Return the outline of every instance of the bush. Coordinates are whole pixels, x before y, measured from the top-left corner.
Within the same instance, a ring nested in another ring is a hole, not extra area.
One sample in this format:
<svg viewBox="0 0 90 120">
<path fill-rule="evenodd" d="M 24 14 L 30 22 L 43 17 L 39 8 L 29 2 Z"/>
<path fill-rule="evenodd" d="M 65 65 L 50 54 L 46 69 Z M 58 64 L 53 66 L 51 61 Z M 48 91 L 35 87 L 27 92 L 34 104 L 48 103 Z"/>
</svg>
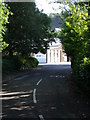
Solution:
<svg viewBox="0 0 90 120">
<path fill-rule="evenodd" d="M 90 59 L 86 60 L 81 64 L 80 65 L 79 76 L 80 76 L 79 80 L 79 84 L 84 91 L 89 92 L 90 92 L 90 60 L 88 60 Z"/>
<path fill-rule="evenodd" d="M 11 57 L 7 55 L 8 56 L 3 56 L 2 63 L 2 69 L 4 72 L 8 71 L 12 71 L 16 70 L 25 69 L 33 68 L 37 67 L 39 62 L 38 61 L 36 58 L 32 57 L 28 57 L 24 58 L 25 57 L 15 55 Z"/>
<path fill-rule="evenodd" d="M 12 58 L 13 63 L 14 67 L 14 70 L 20 70 L 21 67 L 23 63 L 22 62 L 19 57 L 20 56 L 14 55 Z"/>
<path fill-rule="evenodd" d="M 13 67 L 13 64 L 11 60 L 7 59 L 3 59 L 2 62 L 2 71 L 11 71 Z"/>
<path fill-rule="evenodd" d="M 3 71 L 7 71 L 20 70 L 21 66 L 22 66 L 22 62 L 21 61 L 17 55 L 15 55 L 11 57 L 7 55 L 8 56 L 3 56 L 2 61 L 2 69 Z"/>
<path fill-rule="evenodd" d="M 27 59 L 26 57 L 26 66 L 30 68 L 34 68 L 38 66 L 39 62 L 36 58 L 32 57 L 28 57 Z"/>
<path fill-rule="evenodd" d="M 78 59 L 74 61 L 73 70 L 76 80 L 76 81 L 78 85 L 81 89 L 82 90 L 88 94 L 90 91 L 90 59 L 88 58 L 89 59 L 85 58 L 82 60 Z"/>
</svg>

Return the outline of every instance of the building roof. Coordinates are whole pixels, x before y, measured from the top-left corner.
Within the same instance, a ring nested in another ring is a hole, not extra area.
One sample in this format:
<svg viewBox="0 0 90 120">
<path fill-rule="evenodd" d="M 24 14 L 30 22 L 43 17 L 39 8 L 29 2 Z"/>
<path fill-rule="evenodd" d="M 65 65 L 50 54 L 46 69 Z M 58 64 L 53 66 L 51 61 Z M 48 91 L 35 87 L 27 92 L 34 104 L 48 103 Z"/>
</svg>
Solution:
<svg viewBox="0 0 90 120">
<path fill-rule="evenodd" d="M 57 14 L 53 14 L 55 15 L 50 15 L 51 21 L 52 21 L 50 25 L 52 29 L 58 28 L 62 29 L 61 28 L 63 24 L 63 22 Z"/>
</svg>

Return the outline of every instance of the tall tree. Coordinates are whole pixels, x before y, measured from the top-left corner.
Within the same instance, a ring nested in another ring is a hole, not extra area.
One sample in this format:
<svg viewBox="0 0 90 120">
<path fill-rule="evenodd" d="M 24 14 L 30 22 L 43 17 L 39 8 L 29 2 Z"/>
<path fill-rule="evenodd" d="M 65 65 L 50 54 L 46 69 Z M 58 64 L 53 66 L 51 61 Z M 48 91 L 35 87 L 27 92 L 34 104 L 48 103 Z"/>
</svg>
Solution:
<svg viewBox="0 0 90 120">
<path fill-rule="evenodd" d="M 7 51 L 8 51 L 10 55 L 13 55 L 14 52 L 16 52 L 23 55 L 30 54 L 31 52 L 35 52 L 37 53 L 38 51 L 45 52 L 45 51 L 48 46 L 48 40 L 44 39 L 47 38 L 47 33 L 49 26 L 50 22 L 50 18 L 47 17 L 47 15 L 40 12 L 39 11 L 35 6 L 35 3 L 31 2 L 27 3 L 28 2 L 24 3 L 20 2 L 21 3 L 11 2 L 13 3 L 8 3 L 9 7 L 10 6 L 12 13 L 13 11 L 13 16 L 10 16 L 9 21 L 7 33 L 4 39 L 9 45 L 6 50 Z"/>
<path fill-rule="evenodd" d="M 87 41 L 88 37 L 87 38 L 88 32 L 88 25 L 87 27 L 88 23 L 87 21 L 88 17 L 88 12 L 86 7 L 84 6 L 80 7 L 80 5 L 77 5 L 76 8 L 74 4 L 73 3 L 70 7 L 70 15 L 65 18 L 65 22 L 63 28 L 62 27 L 62 32 L 61 34 L 62 38 L 61 40 L 65 50 L 68 55 L 71 56 L 72 59 L 76 59 L 75 58 L 78 54 L 79 56 L 82 55 L 83 57 L 87 56 L 88 50 L 87 52 L 88 45 Z"/>
</svg>

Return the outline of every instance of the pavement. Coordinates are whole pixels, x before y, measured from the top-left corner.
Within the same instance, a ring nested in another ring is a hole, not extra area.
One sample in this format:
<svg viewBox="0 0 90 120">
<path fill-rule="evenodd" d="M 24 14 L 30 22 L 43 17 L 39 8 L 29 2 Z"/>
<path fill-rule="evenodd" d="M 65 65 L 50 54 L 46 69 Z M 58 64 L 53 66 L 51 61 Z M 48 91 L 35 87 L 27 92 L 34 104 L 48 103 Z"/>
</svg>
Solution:
<svg viewBox="0 0 90 120">
<path fill-rule="evenodd" d="M 68 64 L 63 64 L 65 63 L 61 64 L 39 64 L 39 67 L 30 72 L 29 72 L 26 74 L 22 74 L 22 75 L 12 79 L 13 80 L 3 82 L 2 87 L 2 91 L 0 99 L 2 100 L 2 112 L 1 117 L 2 115 L 3 119 L 35 119 L 39 120 L 56 119 L 89 119 L 90 117 L 89 110 L 90 112 L 90 104 L 88 99 L 84 97 L 82 97 L 78 91 L 76 92 L 74 87 L 71 83 L 71 73 L 72 71 L 70 63 Z"/>
</svg>

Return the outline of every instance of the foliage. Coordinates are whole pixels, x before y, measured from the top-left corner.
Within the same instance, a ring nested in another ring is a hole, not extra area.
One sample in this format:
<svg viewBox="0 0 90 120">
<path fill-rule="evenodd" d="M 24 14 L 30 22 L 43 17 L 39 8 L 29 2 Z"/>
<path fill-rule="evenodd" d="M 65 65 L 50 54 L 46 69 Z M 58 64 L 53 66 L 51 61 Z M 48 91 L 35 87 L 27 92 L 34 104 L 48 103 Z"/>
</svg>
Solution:
<svg viewBox="0 0 90 120">
<path fill-rule="evenodd" d="M 85 92 L 88 93 L 90 93 L 90 59 L 88 59 L 84 58 L 82 62 L 81 60 L 81 64 L 79 59 L 79 61 L 77 60 L 76 62 L 76 59 L 74 63 L 75 65 L 73 67 L 74 73 L 76 80 L 76 81 L 81 89 Z"/>
<path fill-rule="evenodd" d="M 45 14 L 40 12 L 39 11 L 35 6 L 35 3 L 28 2 L 30 3 L 24 2 L 26 3 L 18 2 L 8 2 L 8 3 L 4 5 L 9 6 L 10 11 L 12 11 L 13 15 L 12 14 L 8 14 L 9 16 L 8 20 L 9 24 L 7 24 L 7 31 L 6 31 L 4 36 L 4 40 L 8 45 L 8 47 L 7 48 L 3 50 L 3 58 L 2 63 L 3 71 L 10 71 L 14 70 L 27 69 L 33 67 L 37 67 L 38 63 L 39 63 L 38 60 L 32 57 L 30 57 L 31 52 L 38 53 L 36 52 L 40 51 L 44 53 L 45 53 L 48 46 L 48 41 L 49 43 L 48 37 L 50 33 L 49 34 L 50 27 L 49 25 L 51 21 L 49 17 Z"/>
<path fill-rule="evenodd" d="M 82 54 L 83 52 L 86 56 L 87 52 L 86 54 L 85 52 L 88 46 L 87 39 L 88 39 L 87 36 L 88 27 L 87 24 L 88 12 L 86 8 L 84 8 L 86 7 L 82 8 L 78 5 L 76 9 L 75 6 L 76 5 L 72 5 L 70 8 L 71 12 L 71 16 L 70 14 L 67 18 L 66 16 L 64 27 L 63 25 L 62 32 L 62 42 L 64 46 L 66 53 L 73 58 L 74 57 L 78 54 L 81 54 L 78 52 L 82 51 Z"/>
<path fill-rule="evenodd" d="M 39 62 L 36 58 L 32 57 L 30 57 L 26 58 L 26 60 L 25 67 L 30 68 L 36 68 L 38 66 Z"/>
<path fill-rule="evenodd" d="M 15 55 L 11 56 L 13 57 L 6 55 L 5 57 L 5 55 L 1 58 L 3 58 L 2 61 L 2 68 L 3 72 L 10 71 L 15 71 L 23 69 L 36 68 L 37 67 L 39 62 L 38 61 L 36 58 L 32 57 L 26 57 L 26 58 L 21 56 Z"/>
<path fill-rule="evenodd" d="M 21 67 L 23 63 L 22 62 L 19 58 L 19 56 L 14 55 L 14 57 L 13 55 L 11 59 L 11 57 L 7 55 L 8 56 L 3 56 L 2 59 L 3 57 L 2 62 L 2 69 L 3 71 L 7 71 L 20 70 Z"/>
<path fill-rule="evenodd" d="M 7 25 L 8 29 L 8 30 L 4 39 L 9 45 L 5 51 L 3 52 L 7 52 L 12 55 L 15 52 L 20 55 L 30 55 L 31 52 L 37 53 L 38 51 L 45 52 L 48 46 L 48 40 L 47 40 L 43 38 L 47 38 L 47 31 L 50 23 L 50 19 L 47 15 L 40 12 L 39 11 L 35 6 L 35 3 L 28 2 L 30 3 L 24 2 L 26 3 L 18 2 L 11 2 L 13 3 L 8 3 L 12 12 L 13 12 L 13 16 L 10 15 L 9 20 L 9 24 Z"/>
<path fill-rule="evenodd" d="M 83 89 L 87 91 L 89 91 L 90 84 L 89 80 L 90 82 L 90 77 L 89 73 L 90 67 L 90 53 L 89 48 L 90 50 L 90 44 L 88 44 L 89 34 L 88 24 L 90 23 L 89 19 L 87 18 L 89 17 L 88 14 L 88 7 L 86 5 L 80 6 L 78 3 L 75 7 L 75 4 L 70 4 L 70 6 L 69 15 L 68 13 L 66 17 L 65 15 L 65 20 L 64 24 L 62 28 L 61 35 L 61 41 L 64 47 L 66 53 L 71 57 L 71 61 L 72 69 L 74 73 L 74 74 L 77 78 L 77 82 L 78 82 L 80 87 L 81 85 Z"/>
<path fill-rule="evenodd" d="M 2 2 L 0 2 L 0 52 L 8 46 L 8 44 L 4 41 L 3 40 L 3 35 L 5 34 L 6 30 L 7 30 L 6 25 L 8 22 L 8 18 L 9 14 L 11 14 L 10 10 L 9 12 L 9 8 L 6 4 L 2 4 Z"/>
</svg>

